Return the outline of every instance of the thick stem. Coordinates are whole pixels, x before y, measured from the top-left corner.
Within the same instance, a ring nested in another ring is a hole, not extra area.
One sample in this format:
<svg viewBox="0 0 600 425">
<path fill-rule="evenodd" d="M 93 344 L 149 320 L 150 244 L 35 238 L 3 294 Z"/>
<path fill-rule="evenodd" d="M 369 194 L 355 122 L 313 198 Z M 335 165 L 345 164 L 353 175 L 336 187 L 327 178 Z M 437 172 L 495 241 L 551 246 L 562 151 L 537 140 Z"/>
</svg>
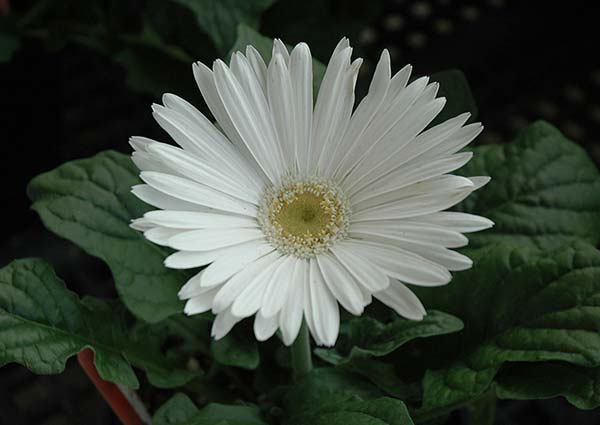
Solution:
<svg viewBox="0 0 600 425">
<path fill-rule="evenodd" d="M 305 321 L 303 321 L 301 328 L 297 337 L 291 347 L 292 368 L 293 368 L 294 379 L 297 380 L 312 370 L 312 355 L 309 332 Z"/>
</svg>

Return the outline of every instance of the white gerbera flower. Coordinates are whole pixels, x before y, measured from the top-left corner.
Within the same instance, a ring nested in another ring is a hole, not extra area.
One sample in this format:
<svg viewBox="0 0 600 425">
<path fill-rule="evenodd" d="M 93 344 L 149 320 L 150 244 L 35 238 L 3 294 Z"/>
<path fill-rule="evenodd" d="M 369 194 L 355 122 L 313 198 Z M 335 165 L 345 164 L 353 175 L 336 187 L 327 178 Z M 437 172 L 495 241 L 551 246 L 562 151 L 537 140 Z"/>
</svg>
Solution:
<svg viewBox="0 0 600 425">
<path fill-rule="evenodd" d="M 199 62 L 192 67 L 204 99 L 218 123 L 219 129 L 190 104 L 175 95 L 165 94 L 162 105 L 153 105 L 154 117 L 180 147 L 139 137 L 131 138 L 134 161 L 145 184 L 133 187 L 133 194 L 159 210 L 149 212 L 132 224 L 152 242 L 178 250 L 166 259 L 165 266 L 178 269 L 205 267 L 182 287 L 179 297 L 186 300 L 185 312 L 191 315 L 211 310 L 216 315 L 211 334 L 220 339 L 239 321 L 255 314 L 254 329 L 257 339 L 266 340 L 280 328 L 284 343 L 289 346 L 297 336 L 304 318 L 317 344 L 333 346 L 339 331 L 339 304 L 349 312 L 359 316 L 374 297 L 408 319 L 421 320 L 427 311 L 406 285 L 441 286 L 452 280 L 450 272 L 470 268 L 470 259 L 450 249 L 468 244 L 464 233 L 485 229 L 494 224 L 488 219 L 468 214 L 442 211 L 458 203 L 490 179 L 486 177 L 465 178 L 448 174 L 467 163 L 473 153 L 459 152 L 483 130 L 480 123 L 465 125 L 467 113 L 425 130 L 444 106 L 445 98 L 436 98 L 438 84 L 421 77 L 409 83 L 410 65 L 391 76 L 389 52 L 383 51 L 366 97 L 353 109 L 355 84 L 362 59 L 351 60 L 352 49 L 344 38 L 333 51 L 313 109 L 311 54 L 307 45 L 301 42 L 289 53 L 281 41 L 275 40 L 272 58 L 268 66 L 252 46 L 233 55 L 229 66 L 217 59 L 212 70 Z"/>
</svg>

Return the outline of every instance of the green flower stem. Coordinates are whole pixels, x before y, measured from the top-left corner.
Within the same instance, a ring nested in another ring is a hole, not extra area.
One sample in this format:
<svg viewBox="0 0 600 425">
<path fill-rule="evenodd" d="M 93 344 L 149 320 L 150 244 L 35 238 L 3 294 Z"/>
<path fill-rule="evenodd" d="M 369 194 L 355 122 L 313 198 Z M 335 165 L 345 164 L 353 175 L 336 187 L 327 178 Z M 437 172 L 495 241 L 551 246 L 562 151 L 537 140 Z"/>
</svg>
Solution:
<svg viewBox="0 0 600 425">
<path fill-rule="evenodd" d="M 304 375 L 311 371 L 313 367 L 312 362 L 312 353 L 308 328 L 305 321 L 303 322 L 298 335 L 291 347 L 292 367 L 293 369 L 294 379 L 297 380 Z"/>
</svg>

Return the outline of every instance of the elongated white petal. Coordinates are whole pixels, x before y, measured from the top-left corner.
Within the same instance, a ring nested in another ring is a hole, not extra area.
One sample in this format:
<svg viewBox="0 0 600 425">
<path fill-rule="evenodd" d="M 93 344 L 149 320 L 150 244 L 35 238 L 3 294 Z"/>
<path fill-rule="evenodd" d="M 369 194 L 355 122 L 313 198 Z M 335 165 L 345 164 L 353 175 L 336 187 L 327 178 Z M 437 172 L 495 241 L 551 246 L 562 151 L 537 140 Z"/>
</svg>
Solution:
<svg viewBox="0 0 600 425">
<path fill-rule="evenodd" d="M 295 153 L 297 142 L 297 133 L 294 106 L 294 98 L 292 82 L 284 57 L 280 54 L 276 53 L 270 63 L 268 68 L 267 81 L 267 90 L 270 110 L 271 110 L 278 139 L 280 143 L 285 163 L 288 169 L 293 169 L 295 162 Z"/>
<path fill-rule="evenodd" d="M 182 200 L 159 191 L 147 184 L 140 184 L 132 187 L 132 193 L 138 198 L 144 202 L 155 207 L 168 210 L 191 211 L 202 211 L 204 208 L 193 203 Z"/>
<path fill-rule="evenodd" d="M 378 266 L 389 276 L 403 281 L 409 283 L 422 286 L 434 286 L 445 285 L 451 280 L 451 276 L 447 269 L 440 265 L 415 254 L 395 246 L 391 245 L 359 240 L 348 240 L 348 244 L 352 246 L 365 257 Z"/>
<path fill-rule="evenodd" d="M 293 49 L 290 59 L 289 71 L 293 89 L 293 96 L 294 120 L 296 124 L 296 139 L 295 152 L 297 165 L 300 171 L 304 173 L 308 173 L 309 163 L 309 156 L 311 139 L 313 112 L 313 87 L 312 60 L 310 51 L 308 47 L 305 43 L 300 43 Z"/>
<path fill-rule="evenodd" d="M 387 275 L 372 263 L 352 250 L 352 246 L 345 244 L 344 240 L 330 249 L 337 258 L 343 267 L 344 266 L 356 280 L 361 285 L 371 293 L 377 291 L 384 289 L 389 284 Z"/>
<path fill-rule="evenodd" d="M 166 267 L 177 269 L 187 269 L 199 267 L 209 264 L 218 258 L 226 249 L 220 249 L 209 251 L 179 251 L 172 254 L 165 259 L 164 263 Z"/>
<path fill-rule="evenodd" d="M 204 229 L 192 230 L 178 233 L 169 239 L 168 243 L 172 248 L 177 249 L 191 251 L 207 251 L 236 245 L 255 240 L 264 239 L 264 234 L 258 229 L 253 229 L 241 228 L 233 229 Z"/>
<path fill-rule="evenodd" d="M 260 309 L 265 291 L 273 276 L 273 273 L 286 258 L 284 257 L 280 257 L 264 269 L 254 278 L 247 285 L 233 303 L 231 309 L 232 313 L 239 317 L 248 317 L 255 313 Z"/>
<path fill-rule="evenodd" d="M 218 288 L 216 288 L 194 297 L 190 298 L 186 303 L 184 309 L 184 313 L 188 315 L 198 314 L 203 313 L 208 311 L 212 308 L 212 304 L 215 296 L 217 292 Z"/>
<path fill-rule="evenodd" d="M 224 214 L 201 212 L 162 210 L 156 210 L 144 213 L 144 218 L 150 223 L 159 226 L 181 229 L 221 228 L 229 228 L 234 227 L 238 228 L 245 227 L 252 228 L 259 227 L 256 219 L 250 217 Z"/>
<path fill-rule="evenodd" d="M 363 297 L 359 288 L 355 280 L 345 267 L 336 259 L 327 253 L 317 256 L 317 262 L 322 275 L 330 291 L 338 301 L 346 310 L 355 315 L 361 315 L 364 308 Z"/>
<path fill-rule="evenodd" d="M 308 284 L 309 290 L 304 294 L 309 296 L 310 319 L 307 321 L 312 328 L 312 332 L 319 344 L 327 346 L 333 346 L 338 337 L 340 322 L 338 305 L 335 298 L 328 288 L 321 273 L 320 268 L 315 260 L 311 258 L 309 270 L 309 280 Z"/>
<path fill-rule="evenodd" d="M 141 217 L 143 218 L 139 218 L 131 220 L 130 227 L 135 230 L 141 231 L 143 232 L 150 229 L 157 226 L 155 225 L 157 224 L 152 223 L 145 218 Z"/>
<path fill-rule="evenodd" d="M 246 56 L 251 65 L 258 80 L 265 93 L 266 93 L 266 85 L 267 71 L 267 67 L 261 55 L 253 46 L 249 45 L 246 49 Z"/>
<path fill-rule="evenodd" d="M 256 206 L 245 202 L 218 191 L 199 183 L 180 177 L 162 173 L 152 172 L 142 172 L 139 177 L 155 189 L 169 196 L 177 198 L 181 200 L 201 206 L 254 217 L 256 214 Z"/>
<path fill-rule="evenodd" d="M 232 314 L 229 309 L 223 311 L 217 315 L 213 323 L 211 331 L 211 336 L 217 340 L 223 338 L 242 318 L 236 316 Z"/>
<path fill-rule="evenodd" d="M 376 238 L 392 240 L 410 240 L 437 244 L 449 248 L 456 248 L 464 246 L 468 243 L 468 239 L 459 232 L 442 227 L 434 225 L 411 223 L 407 223 L 403 221 L 373 221 L 369 222 L 356 223 L 351 226 L 350 231 L 350 235 L 358 238 L 371 236 Z"/>
<path fill-rule="evenodd" d="M 282 256 L 276 250 L 258 259 L 236 274 L 223 285 L 213 301 L 213 313 L 220 313 L 229 307 L 239 296 L 244 289 L 261 273 L 268 267 L 278 260 Z"/>
<path fill-rule="evenodd" d="M 217 259 L 205 269 L 201 279 L 201 286 L 208 287 L 223 283 L 235 274 L 246 267 L 259 258 L 273 251 L 273 247 L 262 239 L 258 239 L 231 247 L 225 253 Z"/>
<path fill-rule="evenodd" d="M 475 232 L 487 229 L 495 225 L 492 221 L 484 217 L 474 215 L 466 213 L 454 212 L 439 212 L 420 216 L 410 220 L 417 223 L 428 223 L 441 226 L 458 232 L 465 233 Z"/>
<path fill-rule="evenodd" d="M 204 288 L 200 286 L 200 280 L 202 275 L 204 271 L 202 270 L 190 278 L 180 289 L 178 293 L 178 297 L 183 300 L 191 298 L 209 292 L 212 288 Z"/>
<path fill-rule="evenodd" d="M 472 182 L 474 185 L 474 190 L 478 190 L 486 185 L 491 181 L 491 177 L 487 176 L 475 176 L 473 177 L 469 177 L 469 178 Z"/>
<path fill-rule="evenodd" d="M 304 288 L 309 279 L 309 262 L 304 259 L 298 259 L 295 263 L 294 269 L 290 278 L 290 286 L 288 292 L 286 301 L 282 308 L 279 317 L 280 327 L 284 344 L 290 346 L 295 340 L 301 327 L 303 314 L 304 298 Z"/>
<path fill-rule="evenodd" d="M 426 313 L 425 309 L 420 301 L 412 291 L 399 281 L 392 279 L 389 286 L 382 291 L 375 293 L 373 295 L 383 303 L 396 311 L 400 315 L 411 320 L 422 320 Z"/>
<path fill-rule="evenodd" d="M 278 327 L 278 317 L 274 316 L 266 317 L 259 311 L 255 317 L 253 329 L 256 337 L 258 341 L 264 341 L 270 338 L 276 331 Z"/>
<path fill-rule="evenodd" d="M 263 316 L 267 317 L 271 317 L 280 312 L 284 305 L 288 297 L 289 288 L 292 283 L 292 279 L 291 278 L 294 272 L 295 264 L 298 260 L 294 257 L 288 256 L 278 267 L 274 272 L 271 280 L 267 288 L 263 297 L 262 306 L 260 311 Z"/>
<path fill-rule="evenodd" d="M 154 227 L 144 232 L 144 236 L 150 241 L 156 244 L 163 246 L 168 246 L 170 238 L 190 229 L 174 229 L 162 227 Z"/>
<path fill-rule="evenodd" d="M 281 39 L 276 38 L 275 40 L 274 38 L 272 53 L 272 57 L 271 62 L 276 57 L 274 56 L 280 55 L 286 64 L 288 63 L 290 59 L 290 55 L 287 48 Z"/>
</svg>

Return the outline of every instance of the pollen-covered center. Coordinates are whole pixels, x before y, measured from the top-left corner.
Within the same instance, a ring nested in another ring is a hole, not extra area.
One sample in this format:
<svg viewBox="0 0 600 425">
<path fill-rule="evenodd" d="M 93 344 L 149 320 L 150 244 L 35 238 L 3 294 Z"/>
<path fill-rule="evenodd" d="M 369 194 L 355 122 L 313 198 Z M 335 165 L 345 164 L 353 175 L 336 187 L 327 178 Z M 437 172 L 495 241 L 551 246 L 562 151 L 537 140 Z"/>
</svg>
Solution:
<svg viewBox="0 0 600 425">
<path fill-rule="evenodd" d="M 281 183 L 266 190 L 259 209 L 258 220 L 269 242 L 283 254 L 294 255 L 300 258 L 309 258 L 325 250 L 337 241 L 347 237 L 347 231 L 350 213 L 347 200 L 337 186 L 329 182 L 316 178 L 308 178 L 288 177 Z"/>
</svg>

